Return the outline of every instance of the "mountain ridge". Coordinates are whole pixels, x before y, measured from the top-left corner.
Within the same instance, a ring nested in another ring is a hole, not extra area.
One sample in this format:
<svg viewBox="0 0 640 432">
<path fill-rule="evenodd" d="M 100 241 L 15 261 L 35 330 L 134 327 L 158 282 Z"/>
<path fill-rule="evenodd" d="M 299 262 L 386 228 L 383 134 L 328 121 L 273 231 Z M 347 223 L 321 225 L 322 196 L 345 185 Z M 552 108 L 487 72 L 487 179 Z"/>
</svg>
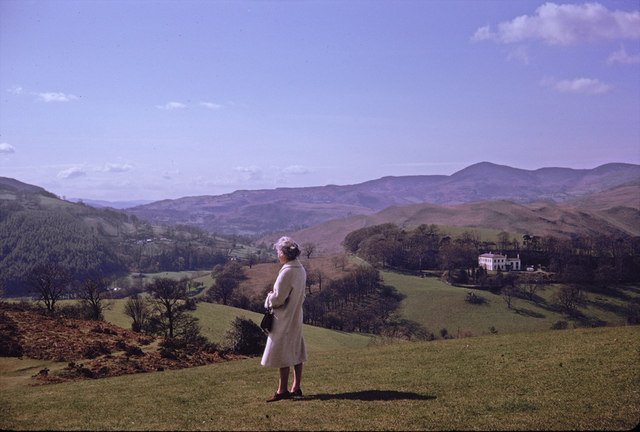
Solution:
<svg viewBox="0 0 640 432">
<path fill-rule="evenodd" d="M 449 176 L 441 175 L 389 176 L 356 184 L 250 190 L 241 190 L 221 195 L 202 195 L 161 201 L 125 209 L 125 212 L 157 224 L 179 224 L 194 225 L 211 232 L 230 234 L 255 235 L 270 231 L 289 231 L 311 226 L 333 219 L 361 215 L 370 215 L 391 206 L 426 203 L 452 205 L 476 202 L 506 200 L 521 204 L 540 202 L 562 203 L 578 197 L 599 192 L 640 178 L 640 165 L 621 163 L 608 163 L 592 169 L 578 169 L 551 167 L 527 170 L 480 161 Z"/>
</svg>

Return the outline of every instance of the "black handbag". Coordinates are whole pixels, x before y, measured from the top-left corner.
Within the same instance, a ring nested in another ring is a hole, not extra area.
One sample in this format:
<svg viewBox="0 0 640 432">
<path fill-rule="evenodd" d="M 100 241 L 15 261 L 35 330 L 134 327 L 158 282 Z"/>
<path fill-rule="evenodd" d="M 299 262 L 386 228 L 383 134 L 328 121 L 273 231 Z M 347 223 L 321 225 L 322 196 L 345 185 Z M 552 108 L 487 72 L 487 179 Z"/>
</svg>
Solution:
<svg viewBox="0 0 640 432">
<path fill-rule="evenodd" d="M 270 332 L 272 328 L 273 322 L 273 310 L 268 308 L 266 312 L 265 312 L 262 320 L 260 326 L 265 332 Z"/>
</svg>

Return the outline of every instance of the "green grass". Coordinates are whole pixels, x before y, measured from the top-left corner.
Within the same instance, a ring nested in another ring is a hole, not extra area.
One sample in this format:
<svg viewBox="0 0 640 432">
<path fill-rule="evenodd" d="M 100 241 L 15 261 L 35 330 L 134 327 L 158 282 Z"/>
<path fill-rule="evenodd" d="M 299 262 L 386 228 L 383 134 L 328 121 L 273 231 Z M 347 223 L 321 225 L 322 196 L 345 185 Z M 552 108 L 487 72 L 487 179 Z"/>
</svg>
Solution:
<svg viewBox="0 0 640 432">
<path fill-rule="evenodd" d="M 556 311 L 552 306 L 551 296 L 559 288 L 553 285 L 535 294 L 541 299 L 536 302 L 518 298 L 513 301 L 511 310 L 508 308 L 501 295 L 479 290 L 472 291 L 486 299 L 486 304 L 475 305 L 465 302 L 466 295 L 471 289 L 456 287 L 446 284 L 437 278 L 429 277 L 423 278 L 390 272 L 381 272 L 384 282 L 394 287 L 406 297 L 401 303 L 400 315 L 405 318 L 418 322 L 437 336 L 444 327 L 451 336 L 457 336 L 458 332 L 470 331 L 474 336 L 486 335 L 490 334 L 490 328 L 494 327 L 499 333 L 509 333 L 548 330 L 557 321 L 564 320 L 575 326 L 585 325 L 578 321 L 572 321 L 566 314 Z M 624 323 L 627 318 L 619 312 L 624 309 L 625 303 L 622 299 L 602 294 L 587 293 L 588 305 L 580 309 L 587 321 L 614 324 Z M 635 287 L 618 287 L 628 297 L 640 297 L 640 291 Z"/>
<path fill-rule="evenodd" d="M 262 314 L 213 303 L 198 303 L 197 310 L 191 314 L 197 318 L 203 335 L 213 342 L 223 344 L 226 330 L 231 327 L 231 322 L 238 316 L 252 320 L 258 324 L 262 318 Z M 370 344 L 372 336 L 368 335 L 335 331 L 312 326 L 304 325 L 303 331 L 308 351 L 313 352 L 339 350 L 364 347 Z M 105 320 L 111 323 L 127 329 L 131 327 L 131 319 L 124 314 L 124 307 L 126 300 L 115 300 L 110 309 L 105 312 Z"/>
<path fill-rule="evenodd" d="M 215 364 L 196 368 L 35 387 L 3 386 L 0 396 L 0 428 L 16 430 L 339 430 L 627 430 L 637 425 L 640 418 L 640 326 L 522 333 L 313 353 L 305 365 L 303 385 L 304 399 L 265 403 L 276 387 L 277 371 L 260 367 L 258 359 Z"/>
</svg>

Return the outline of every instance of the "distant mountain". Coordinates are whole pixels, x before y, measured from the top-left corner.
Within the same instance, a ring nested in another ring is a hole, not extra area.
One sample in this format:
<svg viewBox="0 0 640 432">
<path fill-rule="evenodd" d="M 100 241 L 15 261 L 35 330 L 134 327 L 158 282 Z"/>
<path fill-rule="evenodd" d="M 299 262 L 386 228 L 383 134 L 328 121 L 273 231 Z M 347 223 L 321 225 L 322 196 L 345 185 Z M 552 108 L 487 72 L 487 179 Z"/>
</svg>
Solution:
<svg viewBox="0 0 640 432">
<path fill-rule="evenodd" d="M 220 196 L 200 196 L 160 201 L 124 210 L 152 223 L 171 225 L 180 224 L 193 225 L 211 232 L 250 235 L 268 232 L 290 231 L 319 224 L 329 220 L 359 215 L 370 215 L 388 207 L 425 203 L 447 205 L 502 200 L 523 204 L 538 202 L 561 203 L 577 197 L 600 192 L 619 185 L 640 179 L 640 165 L 617 163 L 606 164 L 593 169 L 543 168 L 532 171 L 483 162 L 468 167 L 449 176 L 437 175 L 386 177 L 354 185 L 295 188 L 280 188 L 268 190 L 238 191 Z"/>
<path fill-rule="evenodd" d="M 123 209 L 137 206 L 147 204 L 155 201 L 151 200 L 147 200 L 125 201 L 114 201 L 96 200 L 77 198 L 72 198 L 68 201 L 85 204 L 95 208 L 104 208 Z"/>
<path fill-rule="evenodd" d="M 317 249 L 323 253 L 334 253 L 343 251 L 341 243 L 345 236 L 352 231 L 365 227 L 389 222 L 408 227 L 429 224 L 475 228 L 487 228 L 510 232 L 541 236 L 548 235 L 564 238 L 577 234 L 584 235 L 607 235 L 640 236 L 640 179 L 602 192 L 585 196 L 560 204 L 542 202 L 527 204 L 520 204 L 508 201 L 487 201 L 454 205 L 418 204 L 403 206 L 393 206 L 371 215 L 361 215 L 327 221 L 321 224 L 290 233 L 300 243 L 310 242 L 316 245 Z M 261 239 L 267 244 L 276 240 L 274 236 Z"/>
</svg>

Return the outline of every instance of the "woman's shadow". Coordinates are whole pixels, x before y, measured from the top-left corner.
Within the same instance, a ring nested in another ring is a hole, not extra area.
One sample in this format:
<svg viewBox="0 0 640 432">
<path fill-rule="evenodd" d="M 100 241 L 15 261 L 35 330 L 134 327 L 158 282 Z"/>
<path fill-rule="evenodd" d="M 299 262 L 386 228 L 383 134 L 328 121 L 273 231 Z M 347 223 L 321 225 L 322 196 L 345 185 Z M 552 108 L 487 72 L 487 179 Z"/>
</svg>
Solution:
<svg viewBox="0 0 640 432">
<path fill-rule="evenodd" d="M 435 396 L 423 395 L 411 392 L 404 392 L 388 390 L 364 390 L 364 391 L 330 394 L 318 394 L 300 397 L 295 399 L 302 401 L 315 400 L 319 400 L 323 401 L 336 399 L 341 400 L 379 401 L 408 400 L 432 400 L 438 398 Z"/>
</svg>

